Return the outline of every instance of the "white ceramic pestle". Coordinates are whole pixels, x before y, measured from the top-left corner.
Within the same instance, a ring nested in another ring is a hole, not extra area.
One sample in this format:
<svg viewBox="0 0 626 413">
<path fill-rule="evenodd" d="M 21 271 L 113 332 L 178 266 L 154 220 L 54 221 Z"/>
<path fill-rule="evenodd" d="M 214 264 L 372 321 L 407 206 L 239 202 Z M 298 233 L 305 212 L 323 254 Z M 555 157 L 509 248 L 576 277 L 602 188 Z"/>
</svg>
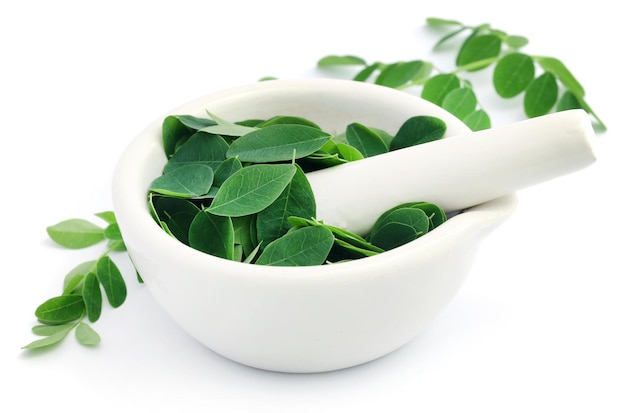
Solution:
<svg viewBox="0 0 626 413">
<path fill-rule="evenodd" d="M 587 167 L 596 160 L 590 141 L 594 133 L 588 114 L 584 110 L 576 109 L 551 114 L 481 131 L 459 135 L 420 145 L 313 172 L 307 174 L 317 201 L 317 218 L 327 223 L 361 234 L 366 233 L 383 211 L 405 202 L 426 201 L 440 205 L 446 212 L 455 212 Z"/>
</svg>

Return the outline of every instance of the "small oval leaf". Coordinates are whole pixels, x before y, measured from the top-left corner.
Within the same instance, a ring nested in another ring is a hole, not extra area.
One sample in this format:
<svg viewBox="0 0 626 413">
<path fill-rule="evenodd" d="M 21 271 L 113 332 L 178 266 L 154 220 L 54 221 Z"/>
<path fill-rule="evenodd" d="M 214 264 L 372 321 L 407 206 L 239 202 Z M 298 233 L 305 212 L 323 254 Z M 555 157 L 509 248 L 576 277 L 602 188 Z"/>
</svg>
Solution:
<svg viewBox="0 0 626 413">
<path fill-rule="evenodd" d="M 334 240 L 332 232 L 328 229 L 322 226 L 311 226 L 297 229 L 289 232 L 285 235 L 269 244 L 257 260 L 256 264 L 262 265 L 283 266 L 305 266 L 320 265 L 324 263 L 332 247 Z"/>
<path fill-rule="evenodd" d="M 257 213 L 275 201 L 289 183 L 296 171 L 296 166 L 289 164 L 257 164 L 242 168 L 229 177 L 221 186 L 208 210 L 213 214 L 234 217 Z"/>
</svg>

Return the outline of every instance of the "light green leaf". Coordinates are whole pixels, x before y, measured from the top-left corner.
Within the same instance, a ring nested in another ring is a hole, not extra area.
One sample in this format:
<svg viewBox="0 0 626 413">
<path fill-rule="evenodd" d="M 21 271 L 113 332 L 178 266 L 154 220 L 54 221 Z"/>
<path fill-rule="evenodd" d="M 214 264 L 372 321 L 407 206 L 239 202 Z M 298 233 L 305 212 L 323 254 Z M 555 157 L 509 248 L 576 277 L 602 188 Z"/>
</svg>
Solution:
<svg viewBox="0 0 626 413">
<path fill-rule="evenodd" d="M 480 109 L 476 110 L 465 117 L 461 120 L 473 131 L 477 131 L 491 128 L 491 122 L 489 116 L 484 110 Z"/>
<path fill-rule="evenodd" d="M 52 240 L 61 246 L 72 249 L 79 249 L 88 247 L 96 244 L 105 239 L 104 233 L 104 229 L 84 219 L 70 219 L 58 223 L 52 226 L 47 227 L 47 233 Z"/>
<path fill-rule="evenodd" d="M 100 336 L 94 331 L 92 327 L 85 323 L 81 322 L 76 326 L 75 335 L 78 341 L 83 345 L 89 346 L 93 346 L 99 344 L 101 340 Z"/>
<path fill-rule="evenodd" d="M 461 119 L 468 115 L 475 110 L 477 102 L 476 96 L 474 92 L 471 88 L 465 87 L 453 90 L 445 97 L 442 103 L 442 108 L 448 111 L 460 119 Z"/>
<path fill-rule="evenodd" d="M 55 333 L 44 338 L 36 340 L 32 342 L 27 345 L 22 347 L 22 349 L 35 349 L 48 347 L 58 343 L 63 340 L 74 326 L 74 324 L 69 324 L 70 328 L 62 329 Z"/>
<path fill-rule="evenodd" d="M 441 106 L 446 95 L 455 89 L 460 88 L 460 80 L 455 74 L 440 74 L 432 77 L 425 83 L 421 93 L 421 97 L 439 106 Z"/>
<path fill-rule="evenodd" d="M 337 55 L 328 55 L 318 60 L 317 65 L 320 67 L 328 66 L 347 65 L 364 65 L 366 64 L 365 60 L 359 57 L 351 55 L 345 55 L 341 56 Z"/>
</svg>

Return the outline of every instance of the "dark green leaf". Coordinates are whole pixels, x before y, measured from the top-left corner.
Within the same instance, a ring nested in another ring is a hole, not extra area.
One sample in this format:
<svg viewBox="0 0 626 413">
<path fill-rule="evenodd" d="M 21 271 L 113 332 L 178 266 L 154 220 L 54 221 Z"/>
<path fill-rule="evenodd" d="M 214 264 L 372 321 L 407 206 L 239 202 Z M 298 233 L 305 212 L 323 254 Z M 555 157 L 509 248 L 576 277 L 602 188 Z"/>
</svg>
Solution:
<svg viewBox="0 0 626 413">
<path fill-rule="evenodd" d="M 75 334 L 78 341 L 83 345 L 89 346 L 93 346 L 99 344 L 101 340 L 100 336 L 86 323 L 80 322 L 76 328 Z"/>
<path fill-rule="evenodd" d="M 170 234 L 182 242 L 188 245 L 188 233 L 190 224 L 200 209 L 189 200 L 167 197 L 157 196 L 152 198 L 154 208 L 158 218 L 157 221 L 164 224 L 168 229 Z"/>
<path fill-rule="evenodd" d="M 213 185 L 218 188 L 233 174 L 239 170 L 243 168 L 241 161 L 237 158 L 229 158 L 224 161 L 220 165 L 215 171 Z"/>
<path fill-rule="evenodd" d="M 329 229 L 321 226 L 312 226 L 297 229 L 289 232 L 287 234 L 267 245 L 261 255 L 257 259 L 256 264 L 262 265 L 285 266 L 303 266 L 320 265 L 324 263 L 332 247 L 334 240 L 333 235 Z"/>
<path fill-rule="evenodd" d="M 302 169 L 298 168 L 290 182 L 284 190 L 276 200 L 266 208 L 258 213 L 257 220 L 257 237 L 266 245 L 285 234 L 292 227 L 288 221 L 288 217 L 293 216 L 314 217 L 316 214 L 316 207 L 314 195 L 311 187 Z"/>
<path fill-rule="evenodd" d="M 221 136 L 213 135 L 202 132 L 198 132 L 191 136 L 176 152 L 169 160 L 164 169 L 165 173 L 169 172 L 175 168 L 188 164 L 204 164 L 215 169 L 226 159 L 226 155 L 229 145 Z"/>
<path fill-rule="evenodd" d="M 442 107 L 460 119 L 462 119 L 476 109 L 477 99 L 474 92 L 471 88 L 465 87 L 453 90 L 445 97 L 442 103 Z"/>
<path fill-rule="evenodd" d="M 558 87 L 555 76 L 549 72 L 545 72 L 531 82 L 526 91 L 524 98 L 524 109 L 527 116 L 531 118 L 544 115 L 548 113 L 556 103 L 558 96 Z"/>
<path fill-rule="evenodd" d="M 403 123 L 390 144 L 390 150 L 396 150 L 425 143 L 441 139 L 444 135 L 447 128 L 445 122 L 436 117 L 428 116 L 415 116 L 408 119 Z"/>
<path fill-rule="evenodd" d="M 169 171 L 153 180 L 149 188 L 150 191 L 165 195 L 172 197 L 185 198 L 196 198 L 205 195 L 212 186 L 214 177 L 214 172 L 212 168 L 206 164 L 202 163 L 191 163 L 182 165 Z"/>
<path fill-rule="evenodd" d="M 501 50 L 502 40 L 499 36 L 492 34 L 486 34 L 469 37 L 461 48 L 457 57 L 456 64 L 459 67 L 468 65 L 499 56 Z M 485 68 L 489 64 L 485 64 L 471 69 L 470 71 L 475 71 Z"/>
<path fill-rule="evenodd" d="M 429 226 L 428 231 L 430 231 L 442 224 L 447 220 L 447 216 L 444 210 L 439 206 L 435 204 L 427 202 L 419 201 L 421 202 L 410 202 L 401 204 L 388 210 L 381 215 L 378 219 L 385 220 L 389 214 L 396 210 L 403 208 L 413 208 L 422 210 L 427 216 L 430 222 Z"/>
<path fill-rule="evenodd" d="M 194 130 L 189 128 L 182 123 L 177 116 L 166 116 L 162 123 L 162 141 L 165 153 L 168 158 L 173 155 L 180 143 L 188 139 L 194 132 Z"/>
<path fill-rule="evenodd" d="M 104 229 L 84 219 L 70 219 L 58 223 L 52 226 L 47 227 L 47 232 L 50 238 L 58 244 L 66 248 L 75 249 L 85 248 L 96 244 L 105 239 L 104 233 Z"/>
<path fill-rule="evenodd" d="M 369 240 L 372 244 L 376 245 L 385 250 L 389 250 L 405 244 L 418 238 L 429 231 L 430 221 L 424 210 L 416 208 L 399 208 L 381 216 L 375 223 L 372 228 Z"/>
<path fill-rule="evenodd" d="M 54 297 L 49 299 L 40 305 L 35 311 L 35 315 L 40 322 L 47 324 L 61 324 L 73 321 L 79 319 L 83 315 L 85 308 L 83 297 L 77 294 L 71 294 Z"/>
<path fill-rule="evenodd" d="M 259 212 L 276 200 L 290 182 L 296 171 L 296 166 L 289 164 L 258 164 L 243 168 L 232 175 L 223 183 L 215 197 L 208 211 L 214 214 L 233 217 L 247 215 Z"/>
<path fill-rule="evenodd" d="M 495 66 L 493 76 L 493 83 L 496 91 L 502 98 L 511 98 L 523 92 L 534 78 L 535 74 L 535 67 L 533 59 L 527 55 L 519 53 L 512 53 L 503 57 Z"/>
<path fill-rule="evenodd" d="M 94 322 L 98 320 L 101 314 L 102 306 L 102 296 L 98 279 L 94 273 L 90 272 L 85 276 L 83 284 L 82 293 L 86 311 L 89 321 Z"/>
<path fill-rule="evenodd" d="M 370 157 L 385 153 L 389 151 L 388 147 L 379 135 L 375 131 L 368 127 L 359 123 L 352 123 L 347 126 L 346 131 L 346 138 L 347 142 L 365 157 Z"/>
<path fill-rule="evenodd" d="M 441 106 L 446 95 L 455 89 L 460 88 L 460 80 L 455 74 L 440 74 L 432 77 L 425 83 L 421 93 L 421 97 L 439 106 Z"/>
<path fill-rule="evenodd" d="M 127 293 L 126 285 L 122 276 L 119 270 L 113 261 L 106 255 L 98 259 L 96 267 L 96 275 L 105 292 L 109 303 L 112 307 L 117 308 L 125 301 Z"/>
<path fill-rule="evenodd" d="M 227 153 L 227 157 L 237 157 L 243 162 L 254 162 L 258 163 L 284 161 L 301 158 L 309 155 L 321 148 L 330 138 L 329 134 L 319 129 L 307 126 L 292 124 L 275 124 L 257 130 L 239 138 L 233 142 Z"/>
<path fill-rule="evenodd" d="M 232 222 L 229 217 L 214 215 L 206 210 L 201 210 L 196 216 L 192 222 L 189 229 L 189 245 L 193 248 L 214 256 L 227 259 L 232 260 L 234 256 L 234 230 Z"/>
<path fill-rule="evenodd" d="M 557 106 L 557 111 L 561 111 L 575 109 L 581 109 L 584 107 L 580 102 L 575 94 L 570 91 L 565 91 L 559 100 Z"/>
</svg>

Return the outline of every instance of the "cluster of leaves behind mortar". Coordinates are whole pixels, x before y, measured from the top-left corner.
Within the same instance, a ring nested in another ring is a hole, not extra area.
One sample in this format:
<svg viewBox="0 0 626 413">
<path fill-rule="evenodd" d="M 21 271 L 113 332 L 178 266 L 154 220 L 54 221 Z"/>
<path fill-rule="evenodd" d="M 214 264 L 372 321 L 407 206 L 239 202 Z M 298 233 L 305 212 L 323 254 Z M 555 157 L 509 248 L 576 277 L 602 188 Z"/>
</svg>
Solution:
<svg viewBox="0 0 626 413">
<path fill-rule="evenodd" d="M 148 201 L 153 217 L 167 233 L 194 249 L 225 259 L 261 265 L 288 266 L 320 265 L 372 256 L 414 240 L 446 221 L 442 208 L 427 202 L 404 204 L 383 214 L 366 237 L 317 221 L 314 195 L 305 173 L 440 139 L 446 131 L 446 125 L 441 119 L 428 116 L 415 116 L 406 120 L 394 135 L 359 123 L 351 123 L 342 134 L 331 136 L 311 120 L 295 116 L 276 116 L 266 120 L 251 119 L 233 123 L 208 112 L 207 119 L 184 114 L 165 117 L 162 126 L 163 146 L 168 159 L 162 174 L 153 180 L 149 188 Z"/>
<path fill-rule="evenodd" d="M 454 71 L 446 72 L 438 69 L 430 62 L 418 60 L 389 63 L 375 62 L 369 63 L 363 58 L 352 55 L 328 55 L 318 60 L 318 66 L 323 68 L 344 66 L 358 68 L 353 80 L 359 81 L 372 81 L 377 84 L 398 89 L 421 87 L 421 97 L 442 107 L 455 115 L 473 130 L 479 130 L 491 127 L 490 117 L 480 105 L 470 81 L 459 77 L 459 73 L 480 71 L 493 66 L 492 82 L 497 94 L 506 100 L 523 94 L 523 109 L 526 116 L 530 118 L 546 114 L 553 110 L 583 109 L 593 117 L 599 130 L 606 130 L 605 125 L 585 100 L 585 90 L 563 62 L 553 57 L 528 55 L 519 51 L 529 42 L 524 36 L 510 35 L 487 24 L 468 26 L 458 21 L 438 18 L 427 18 L 427 25 L 432 28 L 450 29 L 435 45 L 435 49 L 457 37 L 467 35 L 457 52 Z"/>
<path fill-rule="evenodd" d="M 37 349 L 51 346 L 60 342 L 74 329 L 76 338 L 81 344 L 89 346 L 97 345 L 100 341 L 100 335 L 84 320 L 85 316 L 90 323 L 94 323 L 100 318 L 103 305 L 102 289 L 112 308 L 118 308 L 126 300 L 127 290 L 125 282 L 118 268 L 108 254 L 117 251 L 126 251 L 113 211 L 106 211 L 95 215 L 105 221 L 107 225 L 102 227 L 83 219 L 69 219 L 48 227 L 47 232 L 50 238 L 60 246 L 70 249 L 81 249 L 105 242 L 107 246 L 106 251 L 95 260 L 83 262 L 72 269 L 65 277 L 61 294 L 47 300 L 37 307 L 34 314 L 40 323 L 32 328 L 33 333 L 44 338 L 33 341 L 22 348 L 26 349 Z"/>
</svg>

